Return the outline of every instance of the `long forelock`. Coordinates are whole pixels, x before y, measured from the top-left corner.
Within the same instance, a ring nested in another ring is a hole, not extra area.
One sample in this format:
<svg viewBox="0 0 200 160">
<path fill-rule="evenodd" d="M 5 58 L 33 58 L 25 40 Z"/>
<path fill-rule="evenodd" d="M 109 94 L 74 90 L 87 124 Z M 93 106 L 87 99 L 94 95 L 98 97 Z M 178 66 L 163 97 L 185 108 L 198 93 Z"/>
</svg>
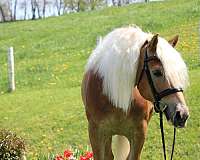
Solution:
<svg viewBox="0 0 200 160">
<path fill-rule="evenodd" d="M 157 52 L 158 56 L 162 63 L 164 68 L 166 77 L 173 87 L 186 89 L 189 84 L 188 71 L 186 65 L 181 56 L 179 52 L 174 49 L 166 40 L 160 37 L 159 38 L 157 48 Z"/>
</svg>

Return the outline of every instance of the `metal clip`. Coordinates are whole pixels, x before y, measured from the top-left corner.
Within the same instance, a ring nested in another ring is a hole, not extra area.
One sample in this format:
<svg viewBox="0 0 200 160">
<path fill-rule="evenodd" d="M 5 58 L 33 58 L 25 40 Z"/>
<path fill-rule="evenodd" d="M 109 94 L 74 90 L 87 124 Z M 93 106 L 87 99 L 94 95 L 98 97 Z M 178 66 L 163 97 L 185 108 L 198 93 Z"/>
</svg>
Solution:
<svg viewBox="0 0 200 160">
<path fill-rule="evenodd" d="M 158 102 L 154 102 L 154 109 L 156 113 L 163 112 L 164 112 L 165 108 L 166 110 L 167 104 L 160 101 L 156 101 Z"/>
</svg>

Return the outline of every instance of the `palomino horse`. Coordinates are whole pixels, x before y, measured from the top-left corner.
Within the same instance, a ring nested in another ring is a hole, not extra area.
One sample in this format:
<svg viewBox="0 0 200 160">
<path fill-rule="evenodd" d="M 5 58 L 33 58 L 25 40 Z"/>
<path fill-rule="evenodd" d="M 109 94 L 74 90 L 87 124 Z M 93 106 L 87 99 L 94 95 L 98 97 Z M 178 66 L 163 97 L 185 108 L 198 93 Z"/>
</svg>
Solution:
<svg viewBox="0 0 200 160">
<path fill-rule="evenodd" d="M 117 160 L 139 160 L 146 135 L 147 129 L 147 125 L 150 119 L 152 111 L 152 102 L 158 101 L 162 107 L 162 111 L 165 113 L 167 120 L 171 122 L 175 127 L 184 127 L 189 114 L 184 98 L 184 96 L 181 90 L 186 88 L 188 81 L 188 75 L 186 66 L 179 53 L 173 48 L 176 44 L 178 38 L 176 37 L 169 42 L 158 36 L 143 32 L 140 28 L 135 27 L 118 28 L 108 34 L 92 53 L 88 61 L 82 85 L 82 96 L 85 107 L 88 123 L 89 136 L 95 160 L 111 160 L 115 158 Z M 115 156 L 113 156 L 112 147 L 112 136 L 117 135 L 119 144 L 117 143 Z M 124 146 L 125 142 L 125 136 L 128 140 L 130 145 L 129 150 L 125 152 L 124 150 L 129 148 Z M 119 153 L 120 150 L 124 153 Z M 182 88 L 180 91 L 178 88 Z"/>
</svg>

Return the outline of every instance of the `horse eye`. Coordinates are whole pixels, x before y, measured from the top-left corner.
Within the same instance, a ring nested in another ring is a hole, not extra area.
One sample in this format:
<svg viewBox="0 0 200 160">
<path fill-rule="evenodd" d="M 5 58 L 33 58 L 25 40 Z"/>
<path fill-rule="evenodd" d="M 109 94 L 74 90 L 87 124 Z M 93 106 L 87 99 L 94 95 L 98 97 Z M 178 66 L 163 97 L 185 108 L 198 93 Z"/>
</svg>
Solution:
<svg viewBox="0 0 200 160">
<path fill-rule="evenodd" d="M 154 76 L 158 77 L 163 76 L 163 74 L 161 70 L 156 70 L 152 71 L 154 75 Z"/>
</svg>

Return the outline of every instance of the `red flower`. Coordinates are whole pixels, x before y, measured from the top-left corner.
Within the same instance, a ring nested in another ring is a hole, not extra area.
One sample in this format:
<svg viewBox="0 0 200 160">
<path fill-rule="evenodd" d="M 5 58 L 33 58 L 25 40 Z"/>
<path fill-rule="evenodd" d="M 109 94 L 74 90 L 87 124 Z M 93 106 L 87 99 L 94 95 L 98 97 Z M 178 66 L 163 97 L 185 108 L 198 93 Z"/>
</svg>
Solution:
<svg viewBox="0 0 200 160">
<path fill-rule="evenodd" d="M 93 153 L 91 152 L 86 152 L 85 157 L 89 159 L 93 157 Z"/>
<path fill-rule="evenodd" d="M 61 155 L 57 155 L 55 160 L 64 160 L 64 159 Z"/>
<path fill-rule="evenodd" d="M 70 158 L 68 157 L 72 156 L 73 153 L 69 150 L 65 150 L 64 153 L 64 157 L 66 158 Z"/>
<path fill-rule="evenodd" d="M 80 156 L 80 160 L 88 160 L 88 158 L 83 156 Z"/>
</svg>

